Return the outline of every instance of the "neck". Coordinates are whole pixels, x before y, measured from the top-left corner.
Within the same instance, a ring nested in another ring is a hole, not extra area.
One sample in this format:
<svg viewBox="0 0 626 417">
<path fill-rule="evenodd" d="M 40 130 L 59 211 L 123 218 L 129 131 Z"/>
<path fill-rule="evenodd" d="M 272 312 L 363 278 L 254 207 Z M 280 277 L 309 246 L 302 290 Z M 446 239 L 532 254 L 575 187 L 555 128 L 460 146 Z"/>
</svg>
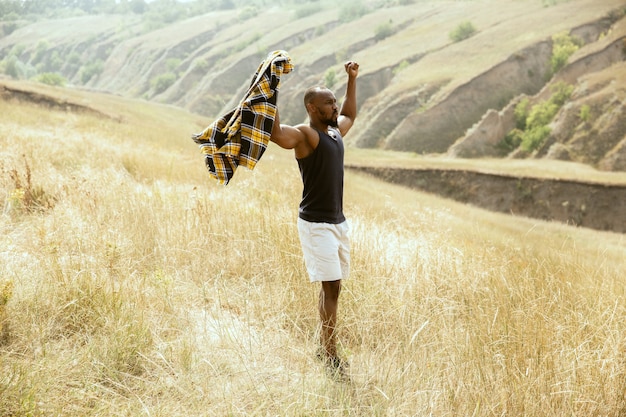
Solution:
<svg viewBox="0 0 626 417">
<path fill-rule="evenodd" d="M 319 123 L 316 123 L 310 122 L 309 125 L 311 128 L 324 132 L 328 131 L 329 125 L 327 124 L 317 122 Z"/>
</svg>

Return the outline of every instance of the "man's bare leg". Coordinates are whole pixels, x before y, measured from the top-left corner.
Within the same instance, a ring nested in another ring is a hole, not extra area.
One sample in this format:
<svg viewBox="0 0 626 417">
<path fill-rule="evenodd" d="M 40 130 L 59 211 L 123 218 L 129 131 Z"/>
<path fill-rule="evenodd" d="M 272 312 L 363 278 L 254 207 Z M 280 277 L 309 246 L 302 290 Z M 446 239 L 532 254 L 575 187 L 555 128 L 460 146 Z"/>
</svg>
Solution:
<svg viewBox="0 0 626 417">
<path fill-rule="evenodd" d="M 319 311 L 321 322 L 320 341 L 322 349 L 328 358 L 334 358 L 337 356 L 335 331 L 337 319 L 338 300 L 341 289 L 341 280 L 335 281 L 322 281 L 319 299 Z"/>
</svg>

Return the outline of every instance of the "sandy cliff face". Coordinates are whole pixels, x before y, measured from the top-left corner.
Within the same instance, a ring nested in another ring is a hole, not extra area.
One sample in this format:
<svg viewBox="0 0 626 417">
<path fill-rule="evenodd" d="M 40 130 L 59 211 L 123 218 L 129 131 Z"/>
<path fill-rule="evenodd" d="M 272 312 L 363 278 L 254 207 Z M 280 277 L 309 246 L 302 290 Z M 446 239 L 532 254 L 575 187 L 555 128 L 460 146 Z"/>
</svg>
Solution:
<svg viewBox="0 0 626 417">
<path fill-rule="evenodd" d="M 607 24 L 606 18 L 578 29 L 583 39 L 589 43 L 572 56 L 568 64 L 557 74 L 535 95 L 530 98 L 531 105 L 548 99 L 555 85 L 563 83 L 574 87 L 572 95 L 557 114 L 550 125 L 551 133 L 541 147 L 529 155 L 516 151 L 511 154 L 517 157 L 521 155 L 540 158 L 568 160 L 589 164 L 605 170 L 621 170 L 625 168 L 626 106 L 626 20 L 622 19 L 613 24 Z M 508 132 L 515 128 L 514 108 L 522 97 L 517 97 L 500 111 L 490 110 L 447 151 L 450 156 L 465 157 L 497 156 L 501 151 L 498 146 Z"/>
</svg>

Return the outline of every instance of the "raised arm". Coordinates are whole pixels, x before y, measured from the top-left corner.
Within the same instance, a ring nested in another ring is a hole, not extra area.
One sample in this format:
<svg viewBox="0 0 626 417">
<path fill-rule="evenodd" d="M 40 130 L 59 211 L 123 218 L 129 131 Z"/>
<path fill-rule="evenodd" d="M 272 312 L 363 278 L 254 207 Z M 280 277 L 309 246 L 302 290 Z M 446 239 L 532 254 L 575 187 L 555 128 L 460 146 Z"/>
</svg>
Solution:
<svg viewBox="0 0 626 417">
<path fill-rule="evenodd" d="M 284 125 L 280 123 L 280 117 L 277 109 L 274 123 L 270 140 L 285 149 L 293 149 L 296 158 L 303 158 L 309 155 L 312 151 L 314 147 L 312 144 L 317 138 L 313 129 L 303 124 L 295 126 Z"/>
<path fill-rule="evenodd" d="M 276 113 L 271 135 L 270 140 L 285 149 L 295 149 L 299 144 L 305 140 L 305 134 L 296 128 L 288 125 L 281 125 L 278 109 L 276 109 Z"/>
<path fill-rule="evenodd" d="M 359 66 L 357 62 L 349 61 L 344 65 L 348 78 L 347 86 L 345 95 L 338 119 L 338 127 L 343 137 L 349 131 L 352 126 L 357 115 L 356 90 L 356 79 L 358 75 Z"/>
</svg>

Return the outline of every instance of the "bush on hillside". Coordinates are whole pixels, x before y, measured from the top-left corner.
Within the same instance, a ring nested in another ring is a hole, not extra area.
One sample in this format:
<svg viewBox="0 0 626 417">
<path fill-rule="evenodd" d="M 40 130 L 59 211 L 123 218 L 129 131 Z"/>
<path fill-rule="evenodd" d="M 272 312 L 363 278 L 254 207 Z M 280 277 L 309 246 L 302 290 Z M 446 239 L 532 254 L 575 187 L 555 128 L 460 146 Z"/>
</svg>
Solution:
<svg viewBox="0 0 626 417">
<path fill-rule="evenodd" d="M 529 106 L 530 102 L 528 98 L 526 97 L 519 102 L 516 106 L 514 111 L 516 126 L 517 129 L 522 131 L 526 129 L 526 120 L 528 116 L 529 110 Z"/>
<path fill-rule="evenodd" d="M 46 61 L 46 67 L 48 71 L 54 71 L 52 72 L 60 71 L 65 61 L 61 56 L 58 50 L 54 50 Z"/>
<path fill-rule="evenodd" d="M 166 67 L 169 73 L 170 72 L 176 72 L 182 61 L 178 58 L 170 58 L 166 60 Z"/>
<path fill-rule="evenodd" d="M 368 7 L 362 1 L 358 0 L 354 0 L 343 4 L 339 12 L 339 20 L 344 23 L 352 21 L 357 19 L 369 13 Z"/>
<path fill-rule="evenodd" d="M 299 19 L 304 18 L 319 12 L 321 9 L 320 5 L 319 5 L 312 3 L 308 3 L 303 5 L 298 6 L 295 10 L 295 15 L 297 19 Z"/>
<path fill-rule="evenodd" d="M 531 152 L 537 149 L 545 140 L 551 132 L 550 126 L 539 126 L 524 132 L 520 147 L 524 151 Z"/>
<path fill-rule="evenodd" d="M 545 140 L 549 135 L 551 131 L 549 125 L 560 109 L 570 97 L 573 91 L 573 86 L 561 82 L 551 86 L 552 96 L 547 100 L 530 107 L 528 97 L 522 100 L 516 105 L 515 112 L 516 128 L 509 132 L 501 142 L 496 146 L 501 150 L 508 153 L 519 145 L 521 149 L 527 152 L 531 152 L 537 149 Z"/>
<path fill-rule="evenodd" d="M 67 81 L 63 76 L 58 73 L 52 72 L 48 72 L 37 75 L 35 78 L 35 80 L 44 84 L 55 86 L 64 86 Z"/>
<path fill-rule="evenodd" d="M 454 42 L 459 42 L 468 38 L 472 36 L 476 33 L 476 29 L 474 25 L 469 21 L 464 21 L 459 24 L 456 28 L 449 33 L 450 39 Z"/>
<path fill-rule="evenodd" d="M 37 72 L 34 67 L 21 61 L 16 55 L 10 55 L 2 61 L 2 66 L 3 72 L 9 76 L 14 79 L 26 79 L 31 78 L 37 75 Z"/>
<path fill-rule="evenodd" d="M 92 78 L 101 74 L 104 68 L 104 64 L 102 60 L 97 60 L 84 66 L 83 66 L 80 72 L 80 79 L 83 84 L 85 84 L 91 80 Z"/>
<path fill-rule="evenodd" d="M 151 86 L 155 94 L 159 94 L 166 90 L 172 85 L 173 85 L 176 80 L 176 75 L 172 73 L 166 73 L 155 77 L 151 81 Z"/>
<path fill-rule="evenodd" d="M 583 42 L 579 38 L 573 37 L 564 32 L 553 36 L 553 44 L 551 62 L 552 75 L 556 73 L 566 65 L 570 56 L 582 46 Z"/>
<path fill-rule="evenodd" d="M 393 74 L 396 75 L 400 72 L 409 67 L 410 65 L 409 61 L 405 59 L 406 60 L 401 61 L 393 70 Z"/>
<path fill-rule="evenodd" d="M 331 88 L 335 85 L 337 80 L 336 73 L 334 69 L 330 68 L 326 72 L 324 76 L 324 84 L 327 88 Z"/>
<path fill-rule="evenodd" d="M 587 104 L 585 104 L 581 106 L 579 114 L 579 117 L 582 122 L 587 123 L 590 121 L 591 117 L 591 107 Z"/>
<path fill-rule="evenodd" d="M 386 22 L 379 25 L 375 28 L 375 40 L 380 41 L 392 35 L 393 35 L 394 31 L 391 21 L 387 22 Z"/>
<path fill-rule="evenodd" d="M 2 26 L 2 32 L 4 36 L 7 36 L 14 32 L 18 27 L 18 23 L 14 21 L 9 21 L 11 22 L 5 22 Z"/>
<path fill-rule="evenodd" d="M 250 19 L 258 15 L 259 11 L 256 6 L 251 5 L 241 9 L 238 13 L 238 20 L 241 21 L 245 21 Z"/>
<path fill-rule="evenodd" d="M 50 50 L 50 43 L 46 40 L 39 40 L 36 46 L 35 51 L 34 57 L 32 58 L 32 62 L 35 64 L 43 61 L 46 53 L 49 48 Z"/>
<path fill-rule="evenodd" d="M 502 157 L 507 155 L 519 147 L 522 142 L 523 138 L 524 131 L 520 129 L 516 128 L 508 133 L 503 140 L 499 142 L 496 146 Z"/>
</svg>

